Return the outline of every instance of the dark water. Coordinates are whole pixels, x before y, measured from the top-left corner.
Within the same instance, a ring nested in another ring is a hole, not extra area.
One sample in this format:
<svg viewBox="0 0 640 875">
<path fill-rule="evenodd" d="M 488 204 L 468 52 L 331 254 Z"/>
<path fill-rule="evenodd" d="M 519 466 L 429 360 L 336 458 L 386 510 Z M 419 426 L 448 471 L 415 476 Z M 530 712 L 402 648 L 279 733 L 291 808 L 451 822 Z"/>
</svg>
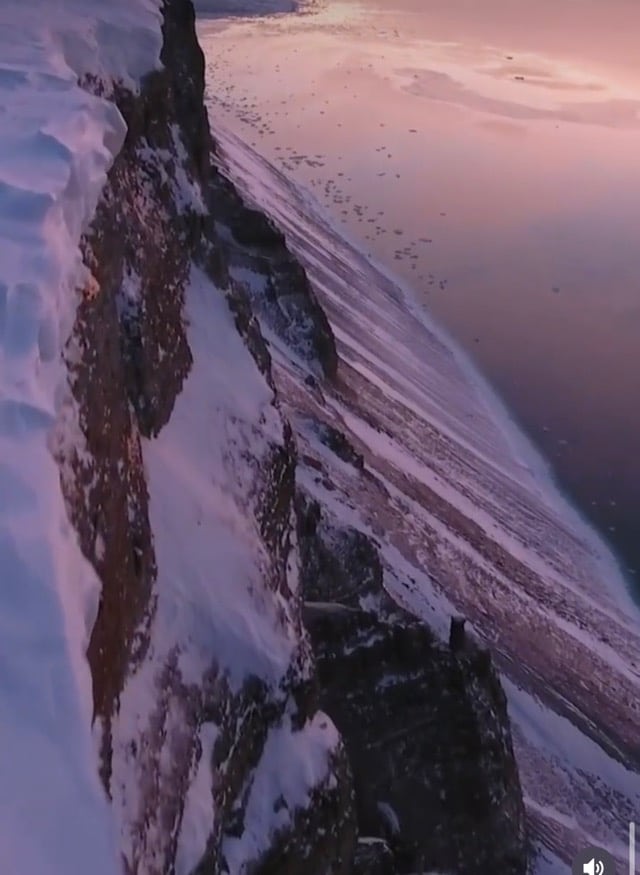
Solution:
<svg viewBox="0 0 640 875">
<path fill-rule="evenodd" d="M 640 57 L 637 50 L 640 4 L 618 0 L 548 0 L 527 4 L 514 0 L 368 0 L 364 5 L 331 3 L 314 14 L 213 23 L 201 29 L 211 80 L 218 82 L 219 117 L 313 193 L 374 256 L 408 280 L 429 309 L 471 355 L 551 464 L 558 483 L 615 549 L 640 598 Z"/>
</svg>

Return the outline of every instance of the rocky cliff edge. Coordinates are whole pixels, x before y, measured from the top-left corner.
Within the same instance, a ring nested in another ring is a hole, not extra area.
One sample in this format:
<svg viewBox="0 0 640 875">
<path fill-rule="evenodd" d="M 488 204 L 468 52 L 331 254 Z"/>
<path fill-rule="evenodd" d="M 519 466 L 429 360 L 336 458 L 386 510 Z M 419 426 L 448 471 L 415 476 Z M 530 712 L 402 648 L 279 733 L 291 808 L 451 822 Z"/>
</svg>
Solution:
<svg viewBox="0 0 640 875">
<path fill-rule="evenodd" d="M 91 75 L 83 87 L 116 103 L 128 130 L 81 250 L 88 272 L 65 355 L 83 441 L 57 445 L 65 501 L 84 553 L 101 580 L 101 599 L 88 650 L 93 685 L 95 734 L 102 780 L 117 822 L 122 863 L 127 875 L 230 873 L 260 875 L 315 875 L 414 871 L 433 867 L 463 873 L 526 872 L 527 858 L 522 800 L 501 685 L 487 652 L 453 652 L 387 594 L 375 542 L 337 519 L 304 485 L 320 471 L 328 491 L 332 483 L 321 456 L 326 452 L 363 475 L 363 458 L 322 411 L 302 417 L 292 399 L 316 396 L 323 384 L 339 382 L 340 364 L 331 327 L 302 268 L 271 221 L 246 203 L 218 170 L 203 99 L 204 67 L 190 0 L 164 0 L 162 68 L 146 76 L 139 94 Z M 320 455 L 298 455 L 299 435 L 315 434 Z M 273 353 L 292 362 L 293 384 L 274 371 Z"/>
</svg>

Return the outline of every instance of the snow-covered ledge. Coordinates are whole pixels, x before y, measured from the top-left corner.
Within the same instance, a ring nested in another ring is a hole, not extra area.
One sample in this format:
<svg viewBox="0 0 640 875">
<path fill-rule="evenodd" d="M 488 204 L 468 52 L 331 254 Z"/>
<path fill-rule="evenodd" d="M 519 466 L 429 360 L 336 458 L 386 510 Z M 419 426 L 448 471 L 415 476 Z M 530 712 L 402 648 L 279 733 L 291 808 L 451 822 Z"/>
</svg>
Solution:
<svg viewBox="0 0 640 875">
<path fill-rule="evenodd" d="M 105 794 L 97 776 L 95 748 L 91 735 L 92 703 L 91 683 L 85 654 L 100 592 L 95 574 L 81 554 L 63 502 L 58 465 L 54 459 L 57 440 L 80 440 L 61 352 L 73 325 L 84 269 L 78 244 L 92 217 L 115 155 L 120 151 L 127 129 L 115 105 L 80 88 L 81 77 L 99 78 L 107 91 L 117 82 L 135 91 L 143 74 L 158 67 L 161 47 L 160 0 L 67 0 L 63 3 L 4 0 L 0 9 L 0 312 L 0 781 L 0 855 L 3 870 L 18 875 L 88 872 L 111 875 L 119 870 Z"/>
</svg>

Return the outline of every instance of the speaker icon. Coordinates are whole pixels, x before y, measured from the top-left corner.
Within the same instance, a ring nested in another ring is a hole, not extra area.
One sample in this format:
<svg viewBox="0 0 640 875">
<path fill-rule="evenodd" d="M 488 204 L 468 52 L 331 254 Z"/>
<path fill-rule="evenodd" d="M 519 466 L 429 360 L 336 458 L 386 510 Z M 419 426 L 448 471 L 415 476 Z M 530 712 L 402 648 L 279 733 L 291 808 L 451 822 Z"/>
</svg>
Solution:
<svg viewBox="0 0 640 875">
<path fill-rule="evenodd" d="M 592 846 L 582 850 L 575 858 L 572 865 L 572 875 L 616 875 L 616 869 L 615 862 L 612 856 L 609 852 L 602 848 Z"/>
</svg>

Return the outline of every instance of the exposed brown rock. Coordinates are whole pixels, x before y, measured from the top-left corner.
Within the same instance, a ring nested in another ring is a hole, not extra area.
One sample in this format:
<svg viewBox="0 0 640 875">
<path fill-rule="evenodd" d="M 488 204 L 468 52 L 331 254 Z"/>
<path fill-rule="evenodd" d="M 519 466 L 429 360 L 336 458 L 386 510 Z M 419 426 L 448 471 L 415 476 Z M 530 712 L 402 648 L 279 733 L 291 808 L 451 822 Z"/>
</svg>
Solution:
<svg viewBox="0 0 640 875">
<path fill-rule="evenodd" d="M 354 864 L 353 875 L 396 875 L 395 861 L 393 853 L 386 842 L 382 839 L 363 838 L 358 842 Z"/>
<path fill-rule="evenodd" d="M 128 133 L 123 147 L 116 159 L 90 229 L 82 243 L 84 260 L 90 272 L 77 312 L 77 318 L 67 352 L 72 391 L 78 406 L 86 454 L 72 453 L 62 484 L 73 522 L 78 531 L 83 552 L 96 568 L 102 582 L 102 597 L 88 652 L 93 679 L 95 715 L 103 719 L 103 776 L 108 783 L 110 736 L 109 723 L 126 675 L 144 654 L 148 627 L 153 611 L 154 552 L 148 517 L 148 497 L 141 460 L 140 435 L 155 435 L 168 420 L 192 361 L 182 320 L 183 295 L 192 257 L 194 216 L 177 203 L 172 185 L 178 160 L 191 179 L 204 171 L 199 149 L 208 149 L 209 135 L 202 103 L 202 87 L 190 95 L 181 65 L 172 55 L 172 42 L 188 28 L 190 3 L 176 2 L 166 6 L 176 13 L 165 17 L 165 41 L 163 72 L 149 74 L 139 96 L 116 87 L 111 96 L 127 121 Z M 84 86 L 105 95 L 107 85 L 89 78 Z M 201 108 L 197 125 L 190 110 L 198 104 Z"/>
<path fill-rule="evenodd" d="M 437 644 L 427 629 L 415 623 L 383 590 L 383 567 L 373 538 L 335 524 L 320 505 L 295 492 L 297 456 L 294 433 L 283 418 L 283 436 L 262 457 L 246 454 L 254 485 L 246 510 L 255 524 L 265 550 L 264 587 L 279 594 L 295 646 L 289 670 L 277 689 L 254 677 L 233 691 L 223 668 L 213 663 L 198 684 L 186 682 L 179 669 L 179 641 L 154 676 L 154 705 L 116 750 L 112 734 L 128 677 L 148 658 L 149 633 L 154 617 L 156 567 L 140 438 L 152 439 L 166 426 L 193 361 L 182 316 L 185 288 L 194 259 L 226 298 L 237 330 L 278 403 L 268 347 L 261 326 L 290 346 L 307 367 L 306 384 L 319 393 L 323 378 L 338 379 L 336 341 L 302 266 L 288 251 L 284 236 L 262 213 L 244 203 L 238 192 L 210 163 L 213 144 L 203 103 L 204 61 L 195 36 L 193 8 L 189 0 L 164 0 L 163 69 L 147 77 L 138 96 L 92 79 L 85 86 L 113 98 L 128 123 L 128 134 L 82 247 L 88 274 L 67 352 L 70 385 L 79 412 L 80 444 L 59 447 L 64 495 L 83 550 L 101 578 L 102 597 L 88 652 L 93 681 L 95 714 L 102 726 L 102 778 L 114 798 L 127 792 L 117 782 L 128 774 L 140 791 L 134 807 L 127 811 L 125 866 L 128 875 L 162 875 L 173 870 L 186 793 L 202 753 L 198 734 L 204 723 L 214 723 L 219 731 L 210 764 L 214 820 L 198 875 L 225 873 L 224 839 L 245 831 L 247 794 L 264 755 L 267 734 L 288 712 L 294 732 L 302 731 L 322 705 L 343 731 L 345 743 L 334 752 L 327 774 L 251 868 L 252 875 L 384 875 L 418 866 L 456 867 L 462 875 L 494 870 L 521 875 L 524 856 L 522 807 L 502 691 L 488 653 L 455 654 Z M 365 475 L 363 457 L 338 429 L 316 423 L 323 446 Z M 318 674 L 303 623 L 302 594 L 290 586 L 295 538 L 299 541 L 303 597 L 342 605 L 305 608 L 319 665 Z M 193 183 L 207 210 L 178 200 L 176 191 L 177 170 Z M 262 287 L 249 288 L 238 277 L 236 268 L 248 266 L 264 277 Z M 360 832 L 388 840 L 356 845 L 356 813 Z M 476 856 L 476 868 L 461 861 L 460 848 Z M 376 616 L 359 610 L 364 600 L 376 606 Z"/>
<path fill-rule="evenodd" d="M 102 596 L 88 651 L 94 691 L 94 711 L 102 730 L 101 774 L 107 790 L 123 807 L 123 864 L 128 875 L 163 875 L 173 869 L 186 792 L 202 752 L 198 734 L 203 723 L 214 722 L 219 732 L 210 765 L 214 820 L 203 865 L 208 873 L 223 871 L 223 839 L 240 826 L 243 796 L 263 756 L 266 736 L 288 707 L 294 730 L 300 731 L 317 712 L 318 698 L 309 641 L 302 625 L 300 596 L 289 591 L 296 453 L 291 430 L 283 419 L 283 439 L 263 457 L 247 455 L 246 466 L 255 483 L 246 512 L 253 515 L 266 551 L 264 586 L 280 593 L 290 612 L 297 644 L 286 676 L 276 690 L 254 677 L 233 693 L 223 670 L 213 663 L 200 684 L 186 683 L 179 670 L 178 644 L 155 674 L 155 703 L 127 736 L 112 734 L 127 680 L 148 657 L 149 633 L 154 617 L 156 567 L 140 438 L 154 438 L 167 423 L 192 362 L 182 315 L 185 287 L 195 258 L 225 296 L 239 332 L 262 375 L 273 389 L 270 357 L 249 297 L 229 273 L 227 252 L 212 218 L 178 196 L 178 170 L 209 203 L 216 192 L 208 158 L 213 147 L 202 98 L 204 63 L 195 35 L 193 9 L 189 0 L 165 0 L 163 70 L 147 77 L 138 96 L 94 79 L 83 84 L 116 102 L 128 125 L 127 139 L 113 166 L 94 219 L 81 246 L 88 272 L 67 354 L 71 389 L 78 409 L 81 442 L 58 448 L 65 499 L 83 551 L 101 578 Z M 256 871 L 349 873 L 355 837 L 351 777 L 344 751 L 337 749 L 324 783 L 314 788 L 307 807 L 294 810 L 291 828 L 273 837 L 273 845 L 256 864 Z M 137 787 L 136 802 L 127 799 L 123 775 Z M 291 259 L 276 234 L 281 260 Z M 269 224 L 256 213 L 254 231 Z"/>
</svg>

